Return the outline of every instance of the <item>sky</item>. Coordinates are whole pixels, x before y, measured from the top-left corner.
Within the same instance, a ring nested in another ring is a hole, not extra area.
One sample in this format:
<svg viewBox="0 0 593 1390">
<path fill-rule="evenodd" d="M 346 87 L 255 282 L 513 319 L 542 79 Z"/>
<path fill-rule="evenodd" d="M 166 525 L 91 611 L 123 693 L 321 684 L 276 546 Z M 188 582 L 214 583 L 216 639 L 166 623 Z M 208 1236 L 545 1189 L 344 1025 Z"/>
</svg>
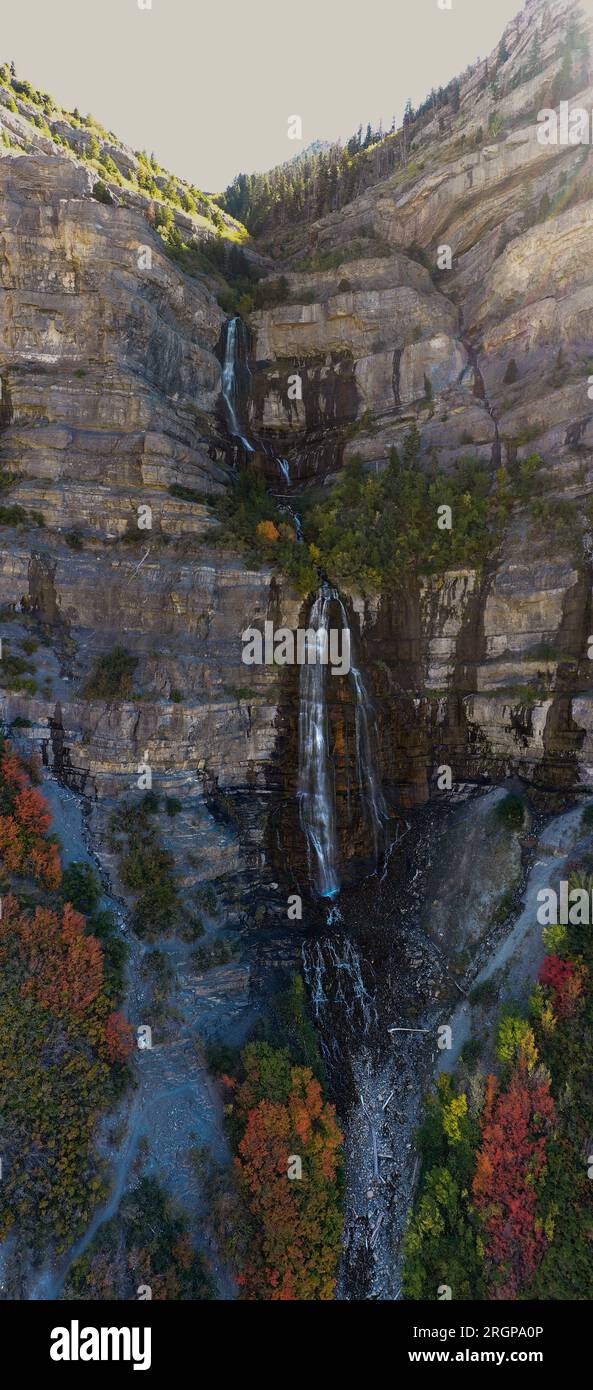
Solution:
<svg viewBox="0 0 593 1390">
<path fill-rule="evenodd" d="M 417 106 L 431 91 L 495 48 L 505 24 L 521 9 L 521 0 L 451 0 L 451 9 L 442 10 L 435 0 L 287 0 L 0 0 L 0 60 L 15 62 L 18 74 L 53 96 L 61 106 L 91 114 L 132 148 L 154 152 L 160 164 L 207 191 L 220 192 L 238 172 L 262 171 L 292 157 L 315 140 L 347 139 L 362 123 L 389 128 L 394 114 L 400 121 L 407 98 Z M 302 142 L 288 138 L 288 119 L 298 114 L 302 122 Z"/>
</svg>

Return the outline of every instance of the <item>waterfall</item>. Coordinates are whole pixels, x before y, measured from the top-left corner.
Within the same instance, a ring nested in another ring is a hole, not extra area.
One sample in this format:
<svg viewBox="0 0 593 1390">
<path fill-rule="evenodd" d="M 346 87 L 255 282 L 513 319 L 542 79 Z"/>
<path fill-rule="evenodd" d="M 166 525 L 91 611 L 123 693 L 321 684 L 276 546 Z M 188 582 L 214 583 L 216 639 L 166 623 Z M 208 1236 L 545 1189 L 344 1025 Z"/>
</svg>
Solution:
<svg viewBox="0 0 593 1390">
<path fill-rule="evenodd" d="M 377 857 L 382 846 L 383 828 L 388 814 L 379 781 L 372 743 L 368 714 L 369 702 L 363 679 L 359 669 L 353 666 L 350 673 L 354 686 L 356 699 L 355 718 L 359 787 L 363 800 L 366 804 L 372 825 L 375 856 Z"/>
<path fill-rule="evenodd" d="M 290 468 L 289 465 L 288 460 L 279 457 L 277 461 L 281 472 L 287 487 L 291 486 Z"/>
<path fill-rule="evenodd" d="M 242 432 L 238 414 L 239 400 L 239 372 L 241 364 L 241 350 L 244 345 L 244 326 L 242 320 L 237 316 L 228 321 L 222 375 L 222 393 L 227 415 L 227 426 L 230 434 L 238 438 L 249 452 L 254 452 L 254 446 Z"/>
<path fill-rule="evenodd" d="M 329 749 L 329 727 L 326 696 L 327 665 L 321 660 L 327 650 L 329 613 L 335 593 L 325 582 L 321 587 L 312 606 L 305 640 L 304 663 L 301 668 L 299 698 L 299 801 L 300 819 L 307 841 L 311 875 L 315 887 L 321 896 L 332 898 L 340 890 L 335 864 L 336 850 L 334 791 Z"/>
<path fill-rule="evenodd" d="M 305 648 L 305 664 L 301 667 L 299 719 L 299 800 L 301 825 L 306 835 L 312 879 L 316 890 L 324 897 L 334 897 L 340 890 L 336 865 L 337 855 L 334 786 L 329 746 L 329 725 L 326 694 L 327 666 L 318 659 L 327 647 L 330 606 L 334 604 L 338 608 L 343 630 L 349 627 L 346 610 L 338 592 L 324 581 L 311 608 Z M 388 815 L 380 784 L 369 718 L 370 703 L 360 669 L 352 665 L 349 675 L 354 690 L 357 772 L 360 795 L 372 828 L 375 857 L 379 856 L 383 839 L 383 827 Z"/>
<path fill-rule="evenodd" d="M 363 961 L 354 942 L 347 935 L 303 943 L 302 953 L 303 969 L 315 1017 L 319 1020 L 330 1001 L 345 1017 L 359 1037 L 361 1028 L 365 1035 L 377 1021 L 377 1011 L 374 999 L 365 985 L 363 974 Z"/>
<path fill-rule="evenodd" d="M 374 744 L 369 719 L 371 705 L 361 672 L 356 666 L 352 665 L 349 674 L 354 692 L 357 770 L 359 791 L 372 827 L 374 850 L 377 858 L 382 847 L 384 822 L 389 818 L 379 780 Z M 340 611 L 343 629 L 348 627 L 348 616 L 339 594 L 335 593 L 335 598 Z"/>
</svg>

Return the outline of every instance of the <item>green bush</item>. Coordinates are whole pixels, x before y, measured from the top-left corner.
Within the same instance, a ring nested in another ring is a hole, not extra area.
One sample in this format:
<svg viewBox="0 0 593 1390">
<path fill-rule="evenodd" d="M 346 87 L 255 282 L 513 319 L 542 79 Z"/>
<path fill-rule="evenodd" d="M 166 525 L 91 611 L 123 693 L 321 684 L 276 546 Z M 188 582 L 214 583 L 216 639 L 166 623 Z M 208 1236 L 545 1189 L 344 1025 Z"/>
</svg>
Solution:
<svg viewBox="0 0 593 1390">
<path fill-rule="evenodd" d="M 70 901 L 77 910 L 86 915 L 93 913 L 97 906 L 101 895 L 101 885 L 98 875 L 92 866 L 84 862 L 77 861 L 69 864 L 65 869 L 62 877 L 61 892 L 65 901 Z"/>
<path fill-rule="evenodd" d="M 236 954 L 235 944 L 218 939 L 213 942 L 196 948 L 191 957 L 192 966 L 197 972 L 201 973 L 231 962 Z"/>
<path fill-rule="evenodd" d="M 29 511 L 19 505 L 15 504 L 10 506 L 0 506 L 0 525 L 15 526 L 24 526 L 31 527 L 33 526 L 44 527 L 45 523 L 41 514 L 35 511 Z"/>
<path fill-rule="evenodd" d="M 120 700 L 125 701 L 131 698 L 133 690 L 133 676 L 139 660 L 132 656 L 122 647 L 118 645 L 111 652 L 98 659 L 93 672 L 83 688 L 83 698 L 105 700 L 109 702 Z"/>
<path fill-rule="evenodd" d="M 524 822 L 525 809 L 521 797 L 514 793 L 509 793 L 503 800 L 498 802 L 495 809 L 495 814 L 498 820 L 509 827 L 518 829 L 521 828 Z"/>
<path fill-rule="evenodd" d="M 171 853 L 164 847 L 143 803 L 136 805 L 126 803 L 114 815 L 111 822 L 115 843 L 114 847 L 120 851 L 119 870 L 122 883 L 136 898 L 132 919 L 134 930 L 138 936 L 153 939 L 160 934 L 172 931 L 180 920 L 181 904 L 174 874 L 175 861 Z"/>
<path fill-rule="evenodd" d="M 473 987 L 469 994 L 470 1004 L 478 1006 L 491 1004 L 498 998 L 498 988 L 492 978 L 487 978 Z"/>
<path fill-rule="evenodd" d="M 101 203 L 106 205 L 113 206 L 114 202 L 113 196 L 105 183 L 102 179 L 98 179 L 94 184 L 92 192 L 94 198 Z"/>
</svg>

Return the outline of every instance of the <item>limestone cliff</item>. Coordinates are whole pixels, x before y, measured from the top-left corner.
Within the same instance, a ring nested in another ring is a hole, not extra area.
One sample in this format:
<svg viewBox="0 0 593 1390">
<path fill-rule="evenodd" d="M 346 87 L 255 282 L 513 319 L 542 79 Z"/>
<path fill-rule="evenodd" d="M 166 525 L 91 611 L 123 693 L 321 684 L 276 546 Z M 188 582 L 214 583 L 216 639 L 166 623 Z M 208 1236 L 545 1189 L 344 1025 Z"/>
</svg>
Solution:
<svg viewBox="0 0 593 1390">
<path fill-rule="evenodd" d="M 536 114 L 554 92 L 572 0 L 530 0 L 505 33 L 505 62 L 495 53 L 460 78 L 458 107 L 417 122 L 404 163 L 331 214 L 271 233 L 250 251 L 272 278 L 286 275 L 288 302 L 252 313 L 250 428 L 289 459 L 294 480 L 317 485 L 356 452 L 377 471 L 415 420 L 424 458 L 447 468 L 466 456 L 513 467 L 537 450 L 546 468 L 547 520 L 516 506 L 500 553 L 485 573 L 448 573 L 395 601 L 349 596 L 355 630 L 376 703 L 383 780 L 394 808 L 429 797 L 438 763 L 450 762 L 456 780 L 499 779 L 516 771 L 546 791 L 585 783 L 591 758 L 587 644 L 591 623 L 586 507 L 592 488 L 593 406 L 588 396 L 591 297 L 591 148 L 539 143 Z M 3 691 L 2 717 L 31 720 L 29 735 L 72 783 L 97 803 L 130 785 L 146 749 L 157 772 L 191 801 L 215 790 L 236 799 L 240 863 L 284 860 L 283 824 L 297 870 L 305 852 L 294 813 L 296 688 L 273 669 L 242 666 L 240 631 L 267 616 L 295 627 L 304 601 L 282 580 L 208 546 L 211 512 L 185 493 L 220 491 L 230 482 L 232 456 L 220 433 L 222 311 L 208 276 L 190 277 L 171 260 L 154 226 L 154 205 L 129 181 L 139 163 L 134 153 L 108 141 L 119 174 L 104 198 L 84 153 L 84 133 L 56 118 L 40 131 L 25 95 L 15 110 L 0 90 L 0 169 L 1 458 L 7 506 L 25 509 L 18 526 L 2 526 L 0 585 L 7 641 L 18 640 L 20 621 L 35 625 L 43 639 L 37 691 Z M 95 657 L 119 640 L 138 657 L 139 702 L 111 707 L 79 697 Z M 347 696 L 338 694 L 332 719 L 345 799 L 351 774 L 352 712 Z M 574 61 L 572 101 L 592 109 L 591 64 Z M 364 838 L 346 815 L 341 836 L 344 855 L 364 848 Z M 199 239 L 213 232 L 203 213 L 174 216 Z M 296 369 L 303 380 L 302 400 L 290 401 L 286 381 Z M 334 269 L 307 269 L 312 253 L 333 260 Z M 138 508 L 152 509 L 152 529 L 138 531 Z M 540 45 L 536 72 L 529 65 L 535 34 Z M 450 247 L 451 269 L 442 269 L 441 247 Z M 575 503 L 565 524 L 556 505 Z M 278 472 L 262 454 L 259 466 Z"/>
</svg>

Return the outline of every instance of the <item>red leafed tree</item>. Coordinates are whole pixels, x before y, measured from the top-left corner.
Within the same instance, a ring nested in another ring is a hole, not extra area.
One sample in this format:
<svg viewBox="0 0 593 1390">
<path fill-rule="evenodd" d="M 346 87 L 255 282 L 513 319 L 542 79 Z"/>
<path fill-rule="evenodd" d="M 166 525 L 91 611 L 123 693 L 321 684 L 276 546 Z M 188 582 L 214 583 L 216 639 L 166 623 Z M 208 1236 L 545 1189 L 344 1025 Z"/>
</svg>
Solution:
<svg viewBox="0 0 593 1390">
<path fill-rule="evenodd" d="M 111 1014 L 107 1020 L 105 1032 L 107 1051 L 110 1063 L 125 1063 L 133 1051 L 134 1045 L 134 1030 L 121 1012 L 117 1011 Z"/>
<path fill-rule="evenodd" d="M 545 959 L 540 972 L 539 978 L 542 985 L 551 990 L 555 1012 L 560 1017 L 568 1017 L 573 1013 L 578 999 L 583 990 L 583 971 L 573 960 L 565 960 L 554 954 L 548 954 Z"/>
<path fill-rule="evenodd" d="M 546 1145 L 555 1121 L 555 1107 L 550 1091 L 550 1078 L 541 1066 L 530 1071 L 522 1060 L 516 1066 L 507 1089 L 500 1092 L 496 1078 L 489 1077 L 483 1119 L 482 1137 L 473 1184 L 473 1198 L 485 1230 L 485 1257 L 492 1274 L 492 1298 L 515 1298 L 532 1278 L 549 1242 L 537 1218 L 538 1188 L 546 1168 Z"/>
</svg>

